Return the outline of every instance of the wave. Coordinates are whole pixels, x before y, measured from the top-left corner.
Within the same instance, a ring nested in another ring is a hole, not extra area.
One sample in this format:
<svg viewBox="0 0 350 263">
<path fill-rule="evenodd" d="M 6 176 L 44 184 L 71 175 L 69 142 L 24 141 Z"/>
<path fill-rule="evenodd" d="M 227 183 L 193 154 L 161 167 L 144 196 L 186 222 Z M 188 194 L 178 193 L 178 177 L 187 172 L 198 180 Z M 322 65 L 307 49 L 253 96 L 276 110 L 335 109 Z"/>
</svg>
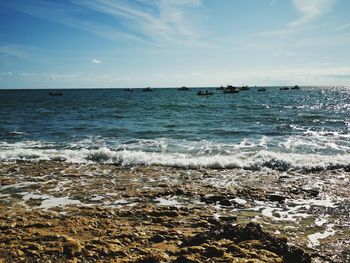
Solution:
<svg viewBox="0 0 350 263">
<path fill-rule="evenodd" d="M 239 169 L 254 170 L 258 170 L 269 169 L 281 171 L 315 171 L 343 169 L 350 172 L 350 154 L 334 155 L 302 154 L 273 151 L 265 148 L 261 150 L 256 150 L 249 148 L 244 151 L 239 150 L 231 151 L 210 151 L 202 149 L 199 151 L 189 151 L 185 153 L 168 151 L 163 144 L 163 150 L 159 152 L 134 148 L 135 149 L 128 149 L 118 148 L 112 149 L 105 146 L 101 147 L 95 147 L 91 149 L 78 147 L 68 149 L 55 147 L 49 148 L 49 143 L 44 144 L 32 142 L 26 144 L 22 143 L 6 144 L 4 148 L 4 143 L 0 144 L 0 161 L 14 161 L 18 160 L 37 161 L 44 160 L 65 161 L 71 163 L 103 163 L 116 164 L 124 166 L 145 165 L 155 165 L 185 168 Z M 262 138 L 261 143 L 265 146 L 266 138 Z M 147 144 L 152 144 L 148 140 Z"/>
</svg>

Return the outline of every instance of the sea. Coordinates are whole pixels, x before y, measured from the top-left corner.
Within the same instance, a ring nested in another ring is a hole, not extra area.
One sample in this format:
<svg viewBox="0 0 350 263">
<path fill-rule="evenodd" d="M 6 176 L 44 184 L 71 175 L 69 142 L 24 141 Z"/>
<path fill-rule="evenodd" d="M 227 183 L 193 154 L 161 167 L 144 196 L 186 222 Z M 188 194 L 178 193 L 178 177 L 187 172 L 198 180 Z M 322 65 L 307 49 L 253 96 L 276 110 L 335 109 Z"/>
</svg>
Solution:
<svg viewBox="0 0 350 263">
<path fill-rule="evenodd" d="M 265 92 L 258 91 L 257 86 L 234 94 L 226 94 L 214 88 L 192 88 L 188 91 L 183 91 L 173 88 L 159 88 L 147 93 L 140 89 L 75 89 L 55 90 L 0 90 L 0 161 L 37 161 L 44 160 L 63 161 L 73 163 L 108 163 L 125 166 L 146 165 L 155 165 L 188 168 L 243 169 L 249 170 L 310 171 L 343 169 L 350 170 L 350 89 L 342 87 L 302 87 L 298 89 L 281 90 L 280 87 L 265 87 Z M 212 96 L 197 96 L 199 90 L 215 91 Z M 50 91 L 56 96 L 49 95 Z"/>
</svg>

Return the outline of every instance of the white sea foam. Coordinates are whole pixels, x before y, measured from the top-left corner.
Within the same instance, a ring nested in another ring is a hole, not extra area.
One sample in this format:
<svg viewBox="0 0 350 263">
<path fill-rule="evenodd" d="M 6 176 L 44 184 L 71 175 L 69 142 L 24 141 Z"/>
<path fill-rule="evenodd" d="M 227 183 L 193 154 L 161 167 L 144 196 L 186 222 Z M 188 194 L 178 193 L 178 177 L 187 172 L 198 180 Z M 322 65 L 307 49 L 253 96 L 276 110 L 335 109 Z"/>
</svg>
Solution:
<svg viewBox="0 0 350 263">
<path fill-rule="evenodd" d="M 319 232 L 317 232 L 313 234 L 308 235 L 308 237 L 309 241 L 308 246 L 311 247 L 319 246 L 320 244 L 320 239 L 324 239 L 335 234 L 337 232 L 333 229 L 334 227 L 334 225 L 333 224 L 329 224 L 326 228 L 324 232 L 323 233 Z"/>
<path fill-rule="evenodd" d="M 173 198 L 167 198 L 167 199 L 165 198 L 159 197 L 154 200 L 159 203 L 157 204 L 160 206 L 178 206 L 181 204 L 178 201 Z"/>
<path fill-rule="evenodd" d="M 62 207 L 70 205 L 78 205 L 82 203 L 78 200 L 71 199 L 67 196 L 65 197 L 57 197 L 59 198 L 54 197 L 50 197 L 42 201 L 40 206 L 34 207 L 38 209 L 43 209 L 45 210 L 56 207 Z"/>
<path fill-rule="evenodd" d="M 350 151 L 343 154 L 323 155 L 311 153 L 278 152 L 280 151 L 272 148 L 265 147 L 267 143 L 267 138 L 262 137 L 255 145 L 265 146 L 263 150 L 252 146 L 254 144 L 245 140 L 240 143 L 235 145 L 225 144 L 214 144 L 210 142 L 192 143 L 182 141 L 177 146 L 175 142 L 170 143 L 163 141 L 159 142 L 155 141 L 137 141 L 130 144 L 121 144 L 117 147 L 109 148 L 105 146 L 100 147 L 95 146 L 89 148 L 84 144 L 85 148 L 80 144 L 68 149 L 55 147 L 55 145 L 50 143 L 28 141 L 30 142 L 6 143 L 0 143 L 0 161 L 29 160 L 63 160 L 73 163 L 87 163 L 91 162 L 106 163 L 114 163 L 127 166 L 131 165 L 158 165 L 178 167 L 199 168 L 199 167 L 210 168 L 239 168 L 257 170 L 268 168 L 284 171 L 291 170 L 320 170 L 350 168 Z M 167 148 L 176 148 L 172 151 L 166 151 Z M 290 143 L 288 140 L 284 143 L 287 145 Z M 168 147 L 164 145 L 168 143 Z"/>
</svg>

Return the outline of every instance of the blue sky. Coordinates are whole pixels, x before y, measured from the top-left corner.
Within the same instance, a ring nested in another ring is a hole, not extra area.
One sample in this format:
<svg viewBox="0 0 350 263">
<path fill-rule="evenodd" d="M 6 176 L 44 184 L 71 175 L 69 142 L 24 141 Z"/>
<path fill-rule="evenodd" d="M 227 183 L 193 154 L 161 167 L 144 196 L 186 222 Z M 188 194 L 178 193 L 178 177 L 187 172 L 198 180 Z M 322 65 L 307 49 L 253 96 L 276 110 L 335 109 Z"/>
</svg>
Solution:
<svg viewBox="0 0 350 263">
<path fill-rule="evenodd" d="M 231 84 L 266 85 L 350 85 L 350 0 L 56 0 L 0 0 L 0 88 L 102 88 L 189 86 L 215 86 Z"/>
</svg>

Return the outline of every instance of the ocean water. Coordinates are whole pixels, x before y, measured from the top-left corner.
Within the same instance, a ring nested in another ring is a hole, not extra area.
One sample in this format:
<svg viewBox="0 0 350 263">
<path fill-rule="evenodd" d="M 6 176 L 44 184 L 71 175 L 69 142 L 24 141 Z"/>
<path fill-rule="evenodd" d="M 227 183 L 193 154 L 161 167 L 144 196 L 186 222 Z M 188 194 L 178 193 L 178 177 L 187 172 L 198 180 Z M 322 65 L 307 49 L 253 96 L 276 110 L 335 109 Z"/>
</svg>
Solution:
<svg viewBox="0 0 350 263">
<path fill-rule="evenodd" d="M 299 90 L 281 90 L 277 87 L 266 87 L 266 92 L 258 92 L 256 88 L 234 94 L 224 94 L 218 89 L 213 96 L 197 96 L 198 88 L 180 92 L 176 89 L 156 89 L 152 92 L 143 92 L 141 88 L 130 91 L 118 89 L 61 90 L 63 96 L 48 96 L 49 90 L 0 90 L 0 161 L 25 160 L 61 160 L 77 163 L 97 162 L 124 165 L 158 165 L 194 168 L 240 168 L 254 170 L 271 169 L 285 171 L 291 170 L 296 171 L 350 169 L 350 89 L 325 87 L 303 87 Z"/>
</svg>

